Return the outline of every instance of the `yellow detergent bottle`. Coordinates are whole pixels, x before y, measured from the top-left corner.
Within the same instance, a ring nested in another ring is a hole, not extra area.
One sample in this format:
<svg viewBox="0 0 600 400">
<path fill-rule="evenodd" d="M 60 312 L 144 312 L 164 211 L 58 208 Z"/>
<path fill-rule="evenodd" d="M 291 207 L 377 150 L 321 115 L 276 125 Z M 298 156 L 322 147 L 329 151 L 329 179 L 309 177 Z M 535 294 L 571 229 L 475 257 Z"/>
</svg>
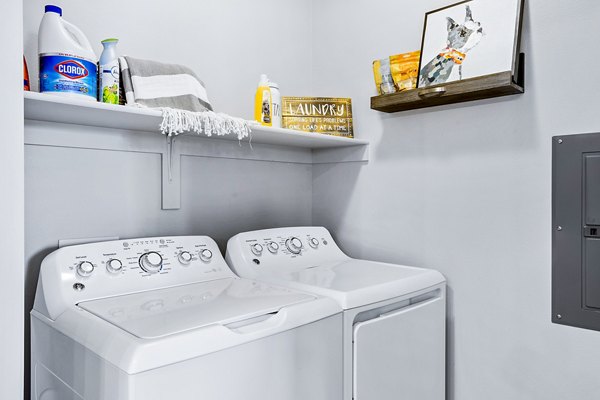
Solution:
<svg viewBox="0 0 600 400">
<path fill-rule="evenodd" d="M 273 109 L 272 100 L 272 96 L 267 75 L 261 75 L 255 98 L 255 111 L 254 116 L 256 121 L 265 126 L 273 126 L 273 117 L 272 113 Z"/>
</svg>

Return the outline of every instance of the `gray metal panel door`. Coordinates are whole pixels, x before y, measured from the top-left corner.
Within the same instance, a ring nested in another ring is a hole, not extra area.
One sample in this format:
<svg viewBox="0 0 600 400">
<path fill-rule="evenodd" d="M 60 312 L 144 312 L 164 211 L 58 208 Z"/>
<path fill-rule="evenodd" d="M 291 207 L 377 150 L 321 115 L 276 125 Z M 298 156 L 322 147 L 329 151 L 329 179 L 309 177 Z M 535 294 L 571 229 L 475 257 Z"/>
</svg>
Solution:
<svg viewBox="0 0 600 400">
<path fill-rule="evenodd" d="M 553 138 L 553 204 L 552 289 L 552 322 L 589 329 L 600 330 L 600 134 L 586 134 L 563 136 Z"/>
<path fill-rule="evenodd" d="M 594 153 L 584 154 L 584 177 L 583 181 L 584 199 L 584 209 L 585 223 L 589 225 L 600 225 L 600 154 Z"/>
<path fill-rule="evenodd" d="M 354 326 L 354 358 L 353 362 L 354 380 L 354 400 L 445 400 L 445 301 L 443 297 L 433 299 L 397 310 L 374 319 L 359 323 Z"/>
<path fill-rule="evenodd" d="M 584 268 L 585 296 L 585 306 L 591 308 L 600 309 L 600 239 L 586 238 L 584 244 L 585 260 Z"/>
</svg>

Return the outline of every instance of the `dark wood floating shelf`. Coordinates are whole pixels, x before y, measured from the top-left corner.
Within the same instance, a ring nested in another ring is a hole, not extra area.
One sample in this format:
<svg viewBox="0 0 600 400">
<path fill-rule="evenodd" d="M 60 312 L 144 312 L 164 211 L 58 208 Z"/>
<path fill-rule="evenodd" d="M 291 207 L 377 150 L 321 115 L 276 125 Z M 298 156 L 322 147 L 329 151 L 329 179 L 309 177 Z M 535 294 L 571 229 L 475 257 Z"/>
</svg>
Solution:
<svg viewBox="0 0 600 400">
<path fill-rule="evenodd" d="M 524 57 L 522 53 L 519 59 L 518 73 L 514 75 L 512 71 L 508 71 L 450 83 L 432 86 L 420 89 L 419 88 L 386 95 L 371 97 L 371 108 L 382 112 L 391 113 L 424 108 L 465 102 L 524 93 Z"/>
</svg>

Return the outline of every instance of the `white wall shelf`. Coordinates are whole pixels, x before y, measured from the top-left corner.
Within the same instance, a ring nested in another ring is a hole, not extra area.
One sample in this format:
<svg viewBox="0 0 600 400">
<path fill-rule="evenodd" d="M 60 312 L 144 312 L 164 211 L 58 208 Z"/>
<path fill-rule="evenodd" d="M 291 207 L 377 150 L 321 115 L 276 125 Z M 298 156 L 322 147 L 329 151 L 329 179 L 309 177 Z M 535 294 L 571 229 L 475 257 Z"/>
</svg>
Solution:
<svg viewBox="0 0 600 400">
<path fill-rule="evenodd" d="M 95 102 L 91 102 L 33 92 L 25 92 L 25 119 L 61 123 L 139 131 L 158 132 L 162 119 L 160 111 L 156 110 L 106 104 Z M 368 146 L 367 141 L 314 133 L 309 133 L 287 129 L 266 127 L 258 125 L 252 127 L 252 143 L 299 147 L 314 149 L 353 147 Z M 199 138 L 213 140 L 238 140 L 233 135 L 208 137 L 198 135 Z"/>
<path fill-rule="evenodd" d="M 169 139 L 160 134 L 159 128 L 162 118 L 160 111 L 155 110 L 105 104 L 30 92 L 25 92 L 24 98 L 26 127 L 25 144 L 90 149 L 154 153 L 162 154 L 163 162 L 162 184 L 163 209 L 180 209 L 180 169 L 181 155 L 193 156 L 311 164 L 319 164 L 349 162 L 368 162 L 369 150 L 368 141 L 270 127 L 252 126 L 251 141 L 245 139 L 240 143 L 234 135 L 209 137 L 193 134 L 185 134 Z M 83 132 L 81 126 L 89 127 Z"/>
</svg>

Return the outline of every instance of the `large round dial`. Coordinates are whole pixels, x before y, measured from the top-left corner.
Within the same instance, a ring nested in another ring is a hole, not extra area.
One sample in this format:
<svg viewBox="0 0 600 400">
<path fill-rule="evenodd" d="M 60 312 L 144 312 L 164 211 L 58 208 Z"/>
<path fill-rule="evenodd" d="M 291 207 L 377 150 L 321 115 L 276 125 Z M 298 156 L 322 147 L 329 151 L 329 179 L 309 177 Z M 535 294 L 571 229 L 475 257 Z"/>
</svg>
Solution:
<svg viewBox="0 0 600 400">
<path fill-rule="evenodd" d="M 106 263 L 106 267 L 109 272 L 114 273 L 118 273 L 122 271 L 123 267 L 123 265 L 121 261 L 117 259 L 111 259 Z"/>
<path fill-rule="evenodd" d="M 79 276 L 85 277 L 90 276 L 93 272 L 95 267 L 94 266 L 91 262 L 87 261 L 82 261 L 77 267 L 77 272 Z"/>
<path fill-rule="evenodd" d="M 299 238 L 295 237 L 292 237 L 286 241 L 286 246 L 288 250 L 294 254 L 298 254 L 301 252 L 302 248 L 302 242 Z"/>
<path fill-rule="evenodd" d="M 179 252 L 178 259 L 181 263 L 185 265 L 190 264 L 190 263 L 192 260 L 192 255 L 190 252 L 186 251 Z"/>
<path fill-rule="evenodd" d="M 139 260 L 140 267 L 146 272 L 151 273 L 157 273 L 161 271 L 163 264 L 163 259 L 161 255 L 157 252 L 149 252 L 142 255 Z"/>
<path fill-rule="evenodd" d="M 206 262 L 210 262 L 213 256 L 213 254 L 211 250 L 207 249 L 202 249 L 204 250 L 200 251 L 199 255 L 202 261 Z"/>
</svg>

